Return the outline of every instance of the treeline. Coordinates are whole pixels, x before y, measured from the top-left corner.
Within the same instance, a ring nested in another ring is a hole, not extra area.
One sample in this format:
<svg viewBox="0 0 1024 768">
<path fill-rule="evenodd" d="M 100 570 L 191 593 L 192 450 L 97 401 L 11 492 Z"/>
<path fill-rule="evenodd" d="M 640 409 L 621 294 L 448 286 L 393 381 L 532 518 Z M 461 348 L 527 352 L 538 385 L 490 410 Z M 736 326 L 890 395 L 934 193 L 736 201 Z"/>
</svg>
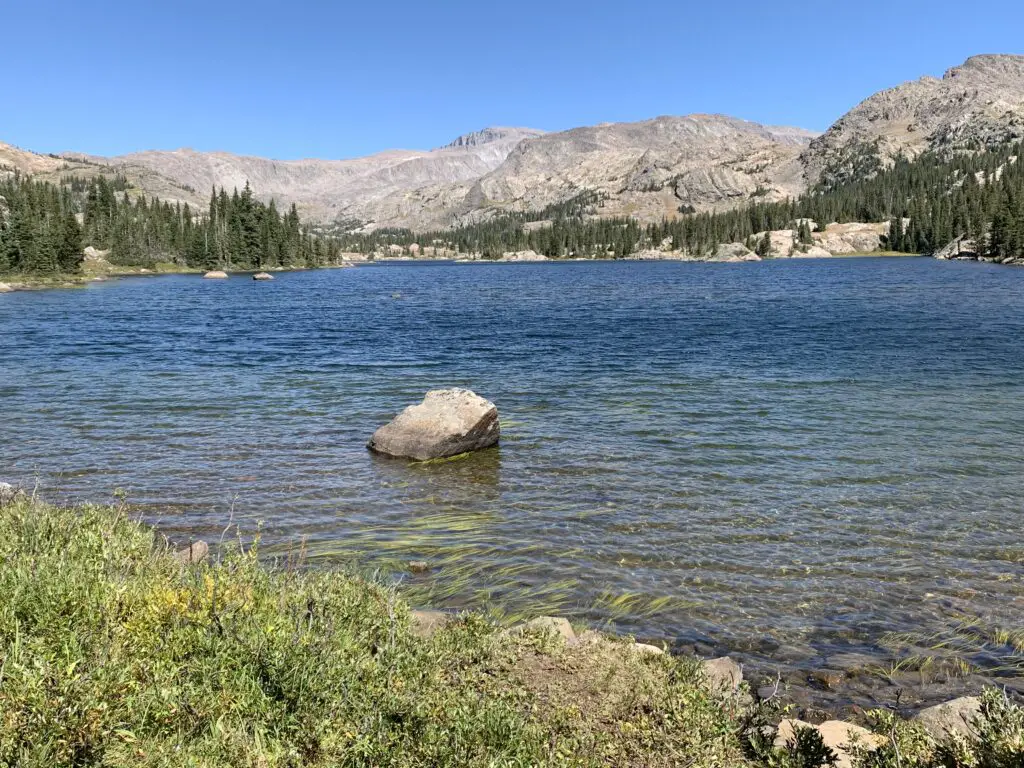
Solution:
<svg viewBox="0 0 1024 768">
<path fill-rule="evenodd" d="M 535 211 L 511 212 L 480 222 L 451 229 L 419 232 L 400 228 L 382 228 L 369 233 L 344 231 L 342 226 L 319 229 L 341 242 L 343 250 L 368 254 L 386 252 L 392 246 L 399 246 L 407 250 L 413 244 L 430 246 L 456 253 L 478 254 L 486 258 L 499 258 L 504 252 L 532 250 L 552 258 L 558 258 L 582 254 L 603 256 L 608 251 L 623 255 L 632 253 L 643 234 L 643 226 L 632 218 L 597 218 L 606 196 L 589 190 L 562 202 L 552 204 Z M 535 222 L 544 222 L 543 226 L 530 227 Z"/>
<path fill-rule="evenodd" d="M 76 272 L 82 260 L 82 229 L 76 216 L 77 207 L 70 191 L 50 184 L 14 177 L 0 182 L 0 272 L 55 274 Z"/>
<path fill-rule="evenodd" d="M 753 235 L 767 231 L 794 228 L 800 243 L 812 243 L 811 231 L 803 220 L 814 220 L 820 229 L 829 223 L 892 221 L 888 249 L 911 253 L 932 253 L 961 235 L 978 242 L 984 255 L 999 259 L 1024 256 L 1024 161 L 1017 162 L 1023 149 L 1019 143 L 997 148 L 966 151 L 950 156 L 929 153 L 912 160 L 902 157 L 887 169 L 864 164 L 866 176 L 815 189 L 797 198 L 778 202 L 755 202 L 721 213 L 692 213 L 692 209 L 680 210 L 680 217 L 642 226 L 630 218 L 598 218 L 604 199 L 593 193 L 584 193 L 567 202 L 535 212 L 506 214 L 448 231 L 420 232 L 392 229 L 356 234 L 335 233 L 345 249 L 367 253 L 386 251 L 389 246 L 431 245 L 459 253 L 476 253 L 494 258 L 505 252 L 531 249 L 550 257 L 626 257 L 640 249 L 657 248 L 669 240 L 672 248 L 696 256 L 711 255 L 720 243 L 743 242 L 755 248 L 762 244 Z M 551 222 L 538 228 L 530 222 Z"/>
<path fill-rule="evenodd" d="M 292 266 L 317 267 L 338 261 L 341 247 L 336 239 L 317 237 L 305 232 L 295 206 L 282 215 L 272 200 L 268 205 L 256 200 L 249 185 L 229 195 L 224 189 L 213 189 L 206 211 L 195 210 L 186 203 L 163 201 L 143 195 L 131 198 L 126 179 L 64 177 L 60 186 L 16 176 L 0 183 L 0 273 L 67 274 L 79 271 L 85 244 L 107 252 L 109 262 L 120 266 L 153 267 L 160 264 L 203 269 L 245 270 Z"/>
<path fill-rule="evenodd" d="M 912 160 L 900 157 L 892 167 L 876 172 L 873 176 L 816 189 L 794 200 L 772 203 L 755 203 L 725 213 L 692 215 L 650 226 L 646 236 L 655 244 L 670 236 L 675 247 L 697 255 L 709 253 L 720 243 L 749 242 L 752 236 L 763 231 L 795 228 L 802 219 L 811 219 L 821 227 L 828 223 L 891 221 L 890 251 L 932 254 L 960 236 L 980 243 L 984 255 L 1005 258 L 1024 255 L 1024 162 L 1018 161 L 1023 145 L 1013 144 L 1001 148 L 960 153 L 948 158 L 931 152 Z"/>
<path fill-rule="evenodd" d="M 295 206 L 282 216 L 273 200 L 267 205 L 255 199 L 248 182 L 240 193 L 236 188 L 229 196 L 224 188 L 213 189 L 206 212 L 194 211 L 189 205 L 139 197 L 132 201 L 126 192 L 119 197 L 110 183 L 101 178 L 90 183 L 83 200 L 85 238 L 97 248 L 110 250 L 109 260 L 117 265 L 146 266 L 168 263 L 203 269 L 266 269 L 281 266 L 321 266 L 337 259 L 340 249 L 337 242 L 314 237 L 304 232 Z"/>
</svg>

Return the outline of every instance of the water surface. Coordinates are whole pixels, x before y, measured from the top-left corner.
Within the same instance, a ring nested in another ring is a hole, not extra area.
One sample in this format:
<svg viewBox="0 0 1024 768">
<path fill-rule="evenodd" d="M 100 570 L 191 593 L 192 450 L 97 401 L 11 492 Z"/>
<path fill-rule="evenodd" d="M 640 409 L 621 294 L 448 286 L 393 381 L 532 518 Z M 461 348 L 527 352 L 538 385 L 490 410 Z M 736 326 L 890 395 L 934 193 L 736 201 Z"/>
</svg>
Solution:
<svg viewBox="0 0 1024 768">
<path fill-rule="evenodd" d="M 0 295 L 0 478 L 40 486 L 50 495 L 103 501 L 119 486 L 173 537 L 218 535 L 231 518 L 249 531 L 261 520 L 268 551 L 282 553 L 303 539 L 314 562 L 357 562 L 398 571 L 411 559 L 429 561 L 430 574 L 401 576 L 419 600 L 446 607 L 497 606 L 512 612 L 556 612 L 673 644 L 702 643 L 765 655 L 781 646 L 815 658 L 850 650 L 879 653 L 890 632 L 940 633 L 971 617 L 1021 627 L 1024 496 L 1024 270 L 906 258 L 768 262 L 757 264 L 608 263 L 508 265 L 391 265 L 278 275 L 273 283 L 180 276 L 123 280 L 78 290 Z M 372 431 L 432 387 L 465 385 L 498 403 L 503 423 L 502 446 L 460 461 L 418 466 L 372 456 L 363 447 Z M 976 662 L 996 669 L 1017 663 L 1008 648 L 987 645 Z"/>
</svg>

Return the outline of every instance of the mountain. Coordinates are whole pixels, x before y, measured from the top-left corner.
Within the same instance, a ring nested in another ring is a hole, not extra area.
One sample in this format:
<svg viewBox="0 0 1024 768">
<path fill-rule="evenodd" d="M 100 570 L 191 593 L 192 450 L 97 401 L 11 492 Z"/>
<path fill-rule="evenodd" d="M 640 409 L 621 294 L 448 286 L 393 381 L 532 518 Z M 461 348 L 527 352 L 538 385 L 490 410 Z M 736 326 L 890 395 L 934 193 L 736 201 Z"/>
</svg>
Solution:
<svg viewBox="0 0 1024 768">
<path fill-rule="evenodd" d="M 848 112 L 811 144 L 802 157 L 807 183 L 834 183 L 869 171 L 879 162 L 886 166 L 900 153 L 912 158 L 927 150 L 951 150 L 1003 142 L 1024 137 L 1024 55 L 978 55 L 947 71 L 942 78 L 926 77 L 874 94 Z"/>
<path fill-rule="evenodd" d="M 444 147 L 428 151 L 395 150 L 350 160 L 305 160 L 285 161 L 187 149 L 141 152 L 110 158 L 64 153 L 68 173 L 100 167 L 104 173 L 121 175 L 147 194 L 204 206 L 210 187 L 242 188 L 247 180 L 261 199 L 275 198 L 280 208 L 295 202 L 306 221 L 372 230 L 380 227 L 444 228 L 510 211 L 536 210 L 589 191 L 603 197 L 602 215 L 634 215 L 651 221 L 676 214 L 681 205 L 703 210 L 729 206 L 757 195 L 772 200 L 799 193 L 803 183 L 798 156 L 815 134 L 795 128 L 774 128 L 718 115 L 694 115 L 580 128 L 549 134 L 533 129 L 493 127 L 461 136 Z"/>
<path fill-rule="evenodd" d="M 141 152 L 110 158 L 85 156 L 68 153 L 61 156 L 69 160 L 99 163 L 131 180 L 153 174 L 141 188 L 148 193 L 205 205 L 211 187 L 242 188 L 248 180 L 258 197 L 266 200 L 275 199 L 280 207 L 297 204 L 305 219 L 315 222 L 350 221 L 372 221 L 379 200 L 395 195 L 400 196 L 427 185 L 450 184 L 476 179 L 497 167 L 520 141 L 541 135 L 542 131 L 520 128 L 489 128 L 457 139 L 445 147 L 429 151 L 393 150 L 350 160 L 277 160 L 219 152 L 199 152 L 189 149 Z"/>
<path fill-rule="evenodd" d="M 550 133 L 524 128 L 494 127 L 466 134 L 435 150 L 395 150 L 355 159 L 285 161 L 187 149 L 142 152 L 107 158 L 68 153 L 59 157 L 35 154 L 0 143 L 0 166 L 58 182 L 63 174 L 123 176 L 128 186 L 149 195 L 205 207 L 212 186 L 241 189 L 248 180 L 259 199 L 275 198 L 280 208 L 295 203 L 306 221 L 344 230 L 401 227 L 422 231 L 484 221 L 506 212 L 531 212 L 589 193 L 599 200 L 597 213 L 602 216 L 632 216 L 648 222 L 674 217 L 681 211 L 723 211 L 749 200 L 773 201 L 795 196 L 813 185 L 869 175 L 900 154 L 913 157 L 927 150 L 950 150 L 1024 137 L 1024 55 L 976 55 L 940 78 L 926 77 L 877 93 L 853 108 L 822 135 L 799 129 L 766 126 L 720 115 L 661 117 L 636 123 L 610 123 Z"/>
</svg>

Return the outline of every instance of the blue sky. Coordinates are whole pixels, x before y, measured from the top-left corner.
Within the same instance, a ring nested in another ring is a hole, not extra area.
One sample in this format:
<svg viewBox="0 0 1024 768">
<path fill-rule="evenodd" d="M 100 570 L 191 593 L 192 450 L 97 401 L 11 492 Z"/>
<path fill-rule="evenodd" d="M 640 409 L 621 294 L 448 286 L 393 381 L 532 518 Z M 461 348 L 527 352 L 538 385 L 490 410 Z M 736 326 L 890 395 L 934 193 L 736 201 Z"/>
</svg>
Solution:
<svg viewBox="0 0 1024 768">
<path fill-rule="evenodd" d="M 185 146 L 285 158 L 357 156 L 389 148 L 428 148 L 487 125 L 519 125 L 554 130 L 601 122 L 639 120 L 663 114 L 718 112 L 766 123 L 795 125 L 821 130 L 869 93 L 926 74 L 937 75 L 975 53 L 1024 53 L 1024 3 L 999 1 L 859 2 L 760 2 L 636 0 L 630 3 L 523 0 L 519 2 L 316 1 L 208 0 L 109 2 L 0 0 L 0 140 L 44 152 L 72 150 L 103 154 Z"/>
</svg>

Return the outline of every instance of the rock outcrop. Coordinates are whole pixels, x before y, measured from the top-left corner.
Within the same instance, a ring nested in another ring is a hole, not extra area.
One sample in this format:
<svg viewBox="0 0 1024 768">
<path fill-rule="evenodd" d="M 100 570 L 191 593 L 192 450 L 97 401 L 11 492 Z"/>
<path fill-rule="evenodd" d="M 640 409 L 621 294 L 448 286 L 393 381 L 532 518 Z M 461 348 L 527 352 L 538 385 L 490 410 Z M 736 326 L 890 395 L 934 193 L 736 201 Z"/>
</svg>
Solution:
<svg viewBox="0 0 1024 768">
<path fill-rule="evenodd" d="M 833 223 L 826 226 L 825 232 L 815 232 L 811 235 L 815 245 L 827 251 L 831 254 L 845 254 L 877 252 L 884 247 L 884 238 L 888 235 L 890 227 L 889 222 L 869 223 L 861 223 L 856 222 L 840 224 Z"/>
<path fill-rule="evenodd" d="M 742 243 L 729 243 L 718 246 L 710 261 L 737 262 L 760 261 L 761 257 L 749 249 Z"/>
<path fill-rule="evenodd" d="M 548 257 L 531 250 L 525 250 L 527 251 L 509 252 L 504 253 L 501 260 L 511 262 L 526 262 L 547 261 Z"/>
<path fill-rule="evenodd" d="M 944 260 L 967 259 L 977 259 L 979 256 L 979 250 L 975 241 L 959 236 L 933 254 L 936 259 Z"/>
<path fill-rule="evenodd" d="M 499 442 L 500 426 L 497 409 L 494 404 L 469 390 L 456 388 L 428 392 L 421 404 L 408 407 L 391 422 L 378 429 L 371 438 L 367 446 L 372 451 L 390 456 L 423 460 L 449 457 L 494 446 Z"/>
<path fill-rule="evenodd" d="M 0 293 L 4 293 L 13 291 L 15 289 L 11 285 L 6 283 L 0 282 Z"/>
<path fill-rule="evenodd" d="M 929 150 L 943 151 L 1024 138 L 1024 55 L 979 55 L 946 72 L 943 78 L 926 77 L 874 94 L 844 115 L 824 134 L 813 141 L 801 157 L 808 183 L 839 181 L 869 170 L 876 162 L 886 167 L 900 154 L 910 158 Z"/>
</svg>

